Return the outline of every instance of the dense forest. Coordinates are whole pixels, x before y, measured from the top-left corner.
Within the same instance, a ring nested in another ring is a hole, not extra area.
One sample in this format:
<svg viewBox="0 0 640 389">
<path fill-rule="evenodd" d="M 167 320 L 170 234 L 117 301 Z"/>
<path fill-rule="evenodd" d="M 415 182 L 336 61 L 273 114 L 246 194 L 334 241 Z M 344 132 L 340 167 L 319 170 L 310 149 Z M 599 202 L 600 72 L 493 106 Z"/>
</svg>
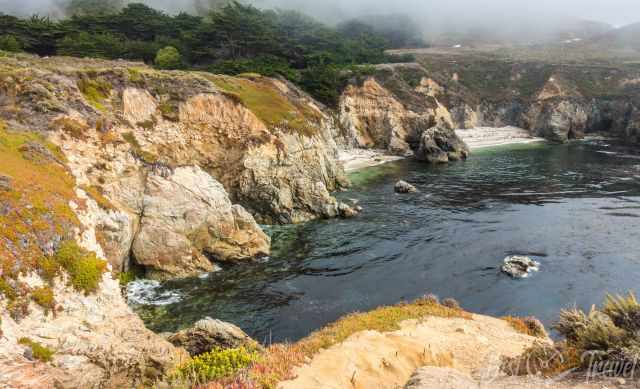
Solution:
<svg viewBox="0 0 640 389">
<path fill-rule="evenodd" d="M 370 68 L 361 65 L 389 62 L 407 61 L 412 58 L 392 57 L 383 52 L 410 39 L 393 30 L 380 31 L 370 24 L 356 20 L 349 21 L 332 28 L 296 11 L 264 10 L 234 1 L 198 14 L 181 13 L 170 15 L 139 3 L 111 8 L 110 3 L 93 0 L 72 0 L 70 4 L 73 9 L 69 17 L 59 20 L 36 16 L 26 19 L 0 14 L 0 51 L 23 51 L 43 56 L 60 55 L 114 59 L 140 60 L 163 69 L 194 69 L 233 75 L 251 72 L 271 76 L 282 76 L 299 85 L 319 100 L 329 105 L 335 105 L 342 85 L 355 72 L 366 72 Z"/>
</svg>

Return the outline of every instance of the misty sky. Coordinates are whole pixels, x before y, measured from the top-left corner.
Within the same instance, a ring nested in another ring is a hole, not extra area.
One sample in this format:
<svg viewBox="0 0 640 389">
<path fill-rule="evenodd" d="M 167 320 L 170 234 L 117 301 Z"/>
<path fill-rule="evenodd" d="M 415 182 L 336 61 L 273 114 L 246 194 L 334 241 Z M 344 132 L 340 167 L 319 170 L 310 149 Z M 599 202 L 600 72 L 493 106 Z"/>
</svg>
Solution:
<svg viewBox="0 0 640 389">
<path fill-rule="evenodd" d="M 640 0 L 459 0 L 255 0 L 256 5 L 267 7 L 274 5 L 284 8 L 300 9 L 324 21 L 337 21 L 364 14 L 383 13 L 405 13 L 420 21 L 439 23 L 491 23 L 515 19 L 537 22 L 547 19 L 582 18 L 607 22 L 618 26 L 640 21 Z M 0 0 L 0 12 L 26 15 L 34 13 L 46 14 L 62 0 Z M 145 0 L 146 3 L 170 10 L 175 12 L 175 7 L 188 8 L 192 0 Z"/>
</svg>

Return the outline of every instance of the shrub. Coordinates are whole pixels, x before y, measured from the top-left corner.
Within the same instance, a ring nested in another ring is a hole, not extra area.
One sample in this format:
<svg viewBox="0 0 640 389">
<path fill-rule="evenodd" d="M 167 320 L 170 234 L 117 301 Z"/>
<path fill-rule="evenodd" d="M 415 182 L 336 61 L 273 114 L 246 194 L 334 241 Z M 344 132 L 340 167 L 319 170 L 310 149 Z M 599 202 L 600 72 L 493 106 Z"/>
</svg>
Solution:
<svg viewBox="0 0 640 389">
<path fill-rule="evenodd" d="M 27 346 L 31 348 L 32 354 L 34 358 L 43 362 L 47 362 L 51 361 L 55 352 L 44 346 L 28 338 L 22 337 L 24 338 L 19 339 L 18 343 Z"/>
<path fill-rule="evenodd" d="M 180 69 L 184 67 L 183 61 L 180 52 L 176 48 L 171 46 L 168 46 L 158 50 L 154 62 L 156 66 L 161 69 Z"/>
<path fill-rule="evenodd" d="M 96 257 L 95 253 L 89 252 L 79 247 L 75 241 L 68 241 L 63 243 L 56 253 L 54 258 L 69 274 L 71 284 L 76 290 L 85 292 L 87 294 L 94 292 L 98 289 L 102 276 L 106 269 L 106 262 Z"/>
<path fill-rule="evenodd" d="M 234 349 L 215 349 L 211 351 L 195 357 L 188 363 L 179 368 L 179 375 L 183 378 L 189 379 L 198 382 L 204 382 L 229 376 L 241 369 L 245 368 L 258 359 L 258 353 L 255 351 L 251 351 L 244 348 L 236 348 Z"/>
<path fill-rule="evenodd" d="M 137 278 L 135 272 L 131 270 L 130 271 L 122 272 L 118 275 L 118 279 L 121 286 L 125 286 L 131 282 L 132 282 Z"/>
<path fill-rule="evenodd" d="M 441 304 L 446 307 L 453 309 L 461 309 L 460 305 L 459 305 L 458 301 L 452 298 L 445 298 L 442 302 Z"/>
<path fill-rule="evenodd" d="M 0 50 L 12 52 L 20 52 L 22 49 L 22 45 L 15 36 L 11 35 L 0 35 Z"/>
<path fill-rule="evenodd" d="M 31 297 L 33 301 L 45 309 L 45 312 L 53 311 L 55 307 L 54 293 L 51 287 L 44 286 L 39 288 L 34 289 L 31 293 Z"/>
<path fill-rule="evenodd" d="M 507 316 L 502 318 L 504 320 L 508 322 L 510 326 L 520 333 L 535 337 L 542 338 L 547 338 L 547 334 L 542 323 L 540 321 L 533 317 L 518 318 L 518 317 Z"/>
<path fill-rule="evenodd" d="M 501 370 L 509 375 L 520 376 L 541 374 L 545 377 L 553 377 L 557 375 L 577 368 L 581 365 L 580 354 L 576 348 L 569 346 L 565 343 L 560 343 L 556 345 L 552 345 L 545 343 L 534 343 L 531 347 L 526 350 L 522 355 L 511 358 L 505 358 L 501 365 Z"/>
</svg>

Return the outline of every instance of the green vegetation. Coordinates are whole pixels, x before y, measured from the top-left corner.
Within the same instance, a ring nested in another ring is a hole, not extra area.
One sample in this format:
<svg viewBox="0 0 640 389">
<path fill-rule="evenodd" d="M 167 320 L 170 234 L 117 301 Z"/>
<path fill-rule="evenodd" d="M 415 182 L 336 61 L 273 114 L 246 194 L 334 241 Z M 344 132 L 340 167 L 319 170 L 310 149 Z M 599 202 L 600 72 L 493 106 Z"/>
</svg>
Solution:
<svg viewBox="0 0 640 389">
<path fill-rule="evenodd" d="M 135 271 L 131 270 L 128 271 L 119 273 L 118 275 L 118 279 L 121 286 L 123 286 L 123 287 L 137 279 L 137 276 Z"/>
<path fill-rule="evenodd" d="M 0 202 L 5 210 L 0 216 L 0 291 L 8 301 L 10 314 L 17 319 L 27 314 L 30 292 L 28 287 L 18 281 L 19 275 L 36 271 L 51 281 L 57 273 L 55 262 L 47 258 L 49 243 L 73 238 L 74 230 L 79 224 L 76 215 L 69 205 L 70 201 L 77 201 L 74 190 L 75 182 L 63 163 L 64 157 L 58 149 L 39 135 L 27 132 L 10 131 L 0 124 L 0 175 L 5 183 L 0 191 Z"/>
<path fill-rule="evenodd" d="M 22 45 L 14 35 L 6 34 L 4 35 L 0 35 L 0 50 L 4 51 L 13 52 L 18 52 L 22 50 Z"/>
<path fill-rule="evenodd" d="M 87 251 L 79 247 L 75 241 L 68 241 L 63 243 L 55 254 L 54 258 L 69 275 L 70 279 L 70 283 L 77 291 L 83 291 L 86 295 L 97 290 L 102 279 L 103 274 L 106 270 L 106 262 L 98 258 L 95 253 Z"/>
<path fill-rule="evenodd" d="M 49 362 L 53 359 L 54 351 L 28 338 L 24 338 L 19 339 L 18 343 L 26 346 L 30 347 L 32 352 L 32 356 L 36 359 L 43 362 Z"/>
<path fill-rule="evenodd" d="M 255 351 L 248 350 L 244 348 L 237 348 L 233 349 L 215 349 L 211 351 L 195 357 L 183 366 L 179 368 L 179 376 L 190 380 L 193 382 L 199 382 L 203 383 L 213 380 L 231 376 L 239 370 L 245 368 L 259 359 L 259 354 Z"/>
<path fill-rule="evenodd" d="M 97 186 L 87 186 L 85 185 L 80 188 L 85 191 L 98 205 L 98 206 L 107 211 L 116 210 L 112 203 L 104 196 L 102 188 Z"/>
<path fill-rule="evenodd" d="M 183 61 L 179 51 L 174 47 L 168 46 L 158 50 L 154 62 L 157 67 L 161 69 L 180 69 L 184 67 Z"/>
<path fill-rule="evenodd" d="M 591 373 L 603 373 L 633 367 L 640 357 L 640 320 L 640 305 L 632 293 L 627 296 L 608 296 L 601 309 L 594 306 L 588 313 L 575 308 L 561 311 L 558 322 L 552 327 L 566 339 L 553 345 L 545 344 L 536 344 L 521 356 L 506 362 L 503 368 L 507 373 L 520 375 L 541 373 L 547 376 L 552 376 L 565 372 L 570 369 L 590 369 Z"/>
<path fill-rule="evenodd" d="M 319 351 L 341 342 L 357 332 L 368 330 L 387 332 L 400 329 L 400 323 L 406 320 L 422 318 L 426 316 L 472 319 L 472 315 L 459 308 L 450 308 L 440 304 L 435 296 L 426 296 L 411 303 L 404 303 L 392 306 L 381 307 L 369 312 L 351 314 L 311 334 L 307 337 L 294 344 L 274 344 L 258 354 L 254 354 L 249 351 L 236 349 L 228 351 L 234 355 L 241 354 L 236 358 L 245 364 L 246 368 L 237 368 L 241 363 L 229 364 L 225 358 L 218 356 L 219 351 L 214 351 L 210 357 L 190 363 L 180 370 L 183 379 L 196 379 L 218 377 L 204 386 L 208 388 L 233 387 L 240 376 L 243 387 L 276 388 L 278 382 L 293 378 L 293 369 L 315 355 Z M 452 366 L 452 361 L 450 355 L 437 355 L 426 364 L 437 366 Z M 199 376 L 197 372 L 214 372 L 210 375 Z"/>
<path fill-rule="evenodd" d="M 68 12 L 72 17 L 58 21 L 40 17 L 25 19 L 0 14 L 0 37 L 9 36 L 5 46 L 45 56 L 62 55 L 116 59 L 141 60 L 164 69 L 188 68 L 232 75 L 247 73 L 258 73 L 269 76 L 281 76 L 300 85 L 322 102 L 335 105 L 337 100 L 333 94 L 348 77 L 354 65 L 408 60 L 385 55 L 384 50 L 405 42 L 412 33 L 382 25 L 379 21 L 346 23 L 338 28 L 329 27 L 297 12 L 265 10 L 231 1 L 201 10 L 204 14 L 195 16 L 184 13 L 169 15 L 138 3 L 123 4 L 116 1 L 72 0 Z M 81 88 L 88 99 L 96 108 L 103 109 L 102 100 L 109 94 L 96 85 L 88 84 Z"/>
<path fill-rule="evenodd" d="M 54 295 L 52 288 L 48 286 L 44 286 L 39 288 L 34 289 L 31 293 L 31 297 L 33 301 L 45 309 L 45 312 L 49 312 L 54 310 L 55 306 L 55 302 Z"/>
<path fill-rule="evenodd" d="M 133 154 L 142 161 L 149 164 L 152 164 L 158 161 L 158 156 L 154 155 L 154 154 L 147 151 L 143 150 L 140 144 L 133 133 L 129 132 L 122 134 L 122 138 L 131 145 Z"/>
<path fill-rule="evenodd" d="M 95 108 L 100 111 L 104 111 L 107 109 L 104 105 L 105 100 L 107 99 L 111 91 L 112 87 L 109 83 L 101 79 L 92 79 L 85 76 L 78 81 L 78 88 L 88 102 Z"/>
<path fill-rule="evenodd" d="M 320 113 L 313 110 L 305 104 L 295 104 L 285 96 L 268 80 L 259 77 L 250 79 L 246 78 L 235 78 L 223 76 L 211 76 L 210 79 L 222 90 L 238 99 L 269 127 L 278 127 L 308 135 L 313 135 L 318 127 L 313 125 L 319 120 Z"/>
</svg>

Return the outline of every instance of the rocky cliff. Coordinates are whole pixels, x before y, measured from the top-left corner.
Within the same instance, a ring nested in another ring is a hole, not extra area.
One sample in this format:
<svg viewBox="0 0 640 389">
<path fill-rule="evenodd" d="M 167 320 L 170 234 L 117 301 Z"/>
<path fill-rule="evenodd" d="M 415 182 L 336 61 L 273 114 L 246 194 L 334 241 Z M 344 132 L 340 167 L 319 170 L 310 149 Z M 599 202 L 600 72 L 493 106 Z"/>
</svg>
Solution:
<svg viewBox="0 0 640 389">
<path fill-rule="evenodd" d="M 454 127 L 450 112 L 437 98 L 441 88 L 427 77 L 421 66 L 417 64 L 405 64 L 401 65 L 379 65 L 373 75 L 352 80 L 344 91 L 340 100 L 339 113 L 343 131 L 341 141 L 348 147 L 385 149 L 391 154 L 407 156 L 412 154 L 418 159 L 433 163 L 445 162 L 466 158 L 469 150 L 453 131 Z M 415 84 L 406 81 L 399 69 L 425 74 Z"/>
<path fill-rule="evenodd" d="M 468 128 L 516 126 L 526 129 L 533 135 L 557 142 L 583 137 L 587 133 L 601 133 L 624 138 L 633 143 L 639 142 L 640 72 L 631 66 L 557 65 L 541 62 L 517 62 L 507 59 L 472 56 L 434 55 L 417 56 L 420 63 L 378 65 L 372 75 L 364 79 L 354 79 L 344 92 L 340 104 L 340 114 L 344 130 L 344 143 L 360 147 L 384 149 L 393 154 L 416 153 L 423 156 L 424 143 L 421 138 L 425 130 L 431 127 L 464 129 Z M 448 135 L 451 144 L 426 160 L 443 161 L 448 147 L 454 147 L 458 140 Z M 460 148 L 451 159 L 462 157 Z"/>
<path fill-rule="evenodd" d="M 287 82 L 252 75 L 236 78 L 189 72 L 159 72 L 135 63 L 19 56 L 0 58 L 0 116 L 11 130 L 40 134 L 59 146 L 81 195 L 94 199 L 99 206 L 83 222 L 90 232 L 84 234 L 93 250 L 107 258 L 115 270 L 128 270 L 132 260 L 158 275 L 184 276 L 213 269 L 210 259 L 221 261 L 236 261 L 269 254 L 269 239 L 256 223 L 296 223 L 319 217 L 333 217 L 339 214 L 339 203 L 329 194 L 347 183 L 342 169 L 336 161 L 337 147 L 333 137 L 332 120 L 318 104 Z"/>
<path fill-rule="evenodd" d="M 319 217 L 335 217 L 350 210 L 329 194 L 346 184 L 333 135 L 333 118 L 318 104 L 287 82 L 250 75 L 234 78 L 194 72 L 160 72 L 133 62 L 5 55 L 0 58 L 0 326 L 0 387 L 121 387 L 152 383 L 185 359 L 186 354 L 146 329 L 128 307 L 121 294 L 116 275 L 136 265 L 145 268 L 147 275 L 161 278 L 190 276 L 213 270 L 217 261 L 244 261 L 270 254 L 270 240 L 257 223 L 296 223 Z"/>
</svg>

